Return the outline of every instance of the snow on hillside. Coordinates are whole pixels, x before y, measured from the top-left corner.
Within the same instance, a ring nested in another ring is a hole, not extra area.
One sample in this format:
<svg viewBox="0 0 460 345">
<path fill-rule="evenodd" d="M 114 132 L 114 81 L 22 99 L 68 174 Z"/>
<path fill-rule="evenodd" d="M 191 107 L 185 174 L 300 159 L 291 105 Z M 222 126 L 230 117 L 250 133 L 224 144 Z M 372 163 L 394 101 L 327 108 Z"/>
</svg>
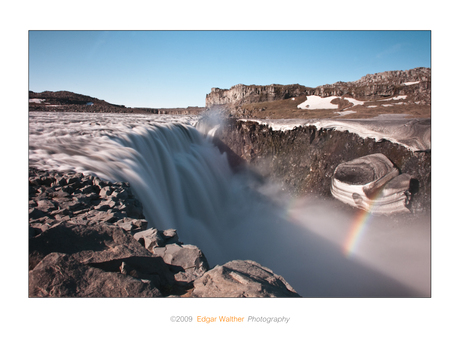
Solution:
<svg viewBox="0 0 460 345">
<path fill-rule="evenodd" d="M 307 96 L 307 100 L 297 106 L 297 108 L 304 109 L 337 109 L 339 105 L 335 104 L 330 103 L 334 99 L 338 98 L 339 97 L 333 96 L 323 98 L 319 96 Z"/>
<path fill-rule="evenodd" d="M 391 98 L 379 100 L 377 101 L 388 101 L 395 100 L 406 99 L 407 97 L 407 95 L 403 95 L 399 96 L 396 96 Z"/>
<path fill-rule="evenodd" d="M 297 106 L 297 108 L 302 109 L 310 109 L 308 110 L 317 109 L 338 109 L 338 104 L 332 104 L 331 101 L 335 99 L 341 97 L 334 96 L 326 97 L 322 98 L 321 96 L 307 96 L 307 100 Z M 365 101 L 359 101 L 355 99 L 346 97 L 344 99 L 348 101 L 354 105 L 352 106 L 359 105 L 363 105 Z"/>
<path fill-rule="evenodd" d="M 45 99 L 44 99 L 32 98 L 34 99 L 29 99 L 29 103 L 39 103 L 39 104 L 45 101 Z"/>
</svg>

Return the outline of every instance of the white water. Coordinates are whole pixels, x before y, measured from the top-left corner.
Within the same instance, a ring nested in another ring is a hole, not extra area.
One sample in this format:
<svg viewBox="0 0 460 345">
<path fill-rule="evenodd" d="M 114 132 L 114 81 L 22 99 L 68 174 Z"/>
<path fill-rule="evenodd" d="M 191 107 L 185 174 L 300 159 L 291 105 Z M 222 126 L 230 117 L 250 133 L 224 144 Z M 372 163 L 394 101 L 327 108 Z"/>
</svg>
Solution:
<svg viewBox="0 0 460 345">
<path fill-rule="evenodd" d="M 285 196 L 281 199 L 277 187 L 261 183 L 244 172 L 233 174 L 224 155 L 193 127 L 199 119 L 193 116 L 159 116 L 106 114 L 29 113 L 29 165 L 44 169 L 71 170 L 95 175 L 114 181 L 128 181 L 143 205 L 145 214 L 150 226 L 160 229 L 176 228 L 182 242 L 198 245 L 205 254 L 212 266 L 236 259 L 254 260 L 280 274 L 303 296 L 430 296 L 429 221 L 416 231 L 405 226 L 388 236 L 388 229 L 378 229 L 362 240 L 368 244 L 360 248 L 353 257 L 346 257 L 340 247 L 354 216 L 328 205 L 318 210 L 318 203 L 309 206 L 306 200 L 297 200 L 294 207 L 279 201 L 294 201 Z"/>
</svg>

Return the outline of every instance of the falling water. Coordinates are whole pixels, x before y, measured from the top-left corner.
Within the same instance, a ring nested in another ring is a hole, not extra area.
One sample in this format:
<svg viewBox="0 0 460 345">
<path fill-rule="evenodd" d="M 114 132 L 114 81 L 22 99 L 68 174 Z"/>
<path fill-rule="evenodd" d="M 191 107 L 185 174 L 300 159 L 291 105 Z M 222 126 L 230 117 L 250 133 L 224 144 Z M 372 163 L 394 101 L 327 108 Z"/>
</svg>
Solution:
<svg viewBox="0 0 460 345">
<path fill-rule="evenodd" d="M 221 153 L 208 137 L 194 128 L 199 118 L 192 116 L 161 116 L 72 113 L 31 113 L 29 119 L 29 166 L 50 170 L 70 170 L 94 175 L 113 181 L 128 181 L 137 197 L 142 203 L 149 226 L 162 230 L 170 228 L 177 229 L 181 242 L 197 245 L 205 254 L 212 266 L 236 259 L 254 260 L 280 274 L 303 296 L 429 296 L 429 259 L 426 255 L 426 241 L 418 245 L 417 254 L 408 262 L 394 262 L 394 250 L 401 254 L 406 250 L 388 245 L 393 262 L 387 264 L 365 259 L 373 255 L 351 258 L 345 257 L 336 239 L 346 234 L 346 223 L 353 220 L 347 215 L 337 223 L 327 213 L 318 226 L 318 217 L 308 218 L 308 207 L 298 207 L 306 200 L 297 200 L 295 208 L 288 196 L 281 200 L 291 202 L 284 205 L 273 199 L 273 193 L 267 194 L 267 183 L 261 182 L 245 171 L 234 173 L 228 163 L 226 155 Z M 338 231 L 338 226 L 345 229 L 331 240 L 327 235 Z M 408 269 L 417 278 L 404 280 Z M 408 231 L 409 237 L 415 235 Z"/>
</svg>

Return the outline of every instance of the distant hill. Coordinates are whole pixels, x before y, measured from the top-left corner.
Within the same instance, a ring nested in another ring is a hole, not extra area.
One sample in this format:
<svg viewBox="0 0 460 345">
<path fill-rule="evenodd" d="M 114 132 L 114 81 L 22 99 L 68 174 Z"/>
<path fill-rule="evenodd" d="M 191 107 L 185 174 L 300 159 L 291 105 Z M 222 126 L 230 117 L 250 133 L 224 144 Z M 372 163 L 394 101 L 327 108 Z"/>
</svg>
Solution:
<svg viewBox="0 0 460 345">
<path fill-rule="evenodd" d="M 66 112 L 84 112 L 107 113 L 127 113 L 166 114 L 178 115 L 195 114 L 199 114 L 205 109 L 201 107 L 173 108 L 132 108 L 121 105 L 112 104 L 96 98 L 67 91 L 60 91 L 54 92 L 50 91 L 46 91 L 38 93 L 29 90 L 29 111 Z"/>
</svg>

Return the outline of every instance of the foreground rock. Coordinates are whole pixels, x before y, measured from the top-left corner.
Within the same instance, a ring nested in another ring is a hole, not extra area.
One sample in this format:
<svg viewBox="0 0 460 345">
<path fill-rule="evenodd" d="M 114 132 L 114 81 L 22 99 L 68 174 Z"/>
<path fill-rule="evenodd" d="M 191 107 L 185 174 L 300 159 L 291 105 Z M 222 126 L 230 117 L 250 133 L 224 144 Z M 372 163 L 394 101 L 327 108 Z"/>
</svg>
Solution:
<svg viewBox="0 0 460 345">
<path fill-rule="evenodd" d="M 218 265 L 214 268 L 206 273 L 200 278 L 194 281 L 195 288 L 192 293 L 192 297 L 300 297 L 290 285 L 280 276 L 275 274 L 269 269 L 253 261 L 245 260 L 236 260 L 227 263 L 221 266 Z"/>
<path fill-rule="evenodd" d="M 379 153 L 358 158 L 351 161 L 339 164 L 336 169 L 332 178 L 331 194 L 339 200 L 352 206 L 374 213 L 390 214 L 392 213 L 411 212 L 407 207 L 410 202 L 410 186 L 411 176 L 408 174 L 399 174 L 398 170 L 386 156 Z"/>
<path fill-rule="evenodd" d="M 147 229 L 147 222 L 143 217 L 142 205 L 134 197 L 128 183 L 111 183 L 95 177 L 72 173 L 47 172 L 29 168 L 29 297 L 165 297 L 190 296 L 195 282 L 208 272 L 209 266 L 206 257 L 198 247 L 180 242 L 176 229 L 163 230 Z M 257 280 L 263 289 L 251 287 L 246 294 L 236 293 L 235 296 L 263 297 L 268 296 L 285 296 L 284 284 L 272 284 L 272 280 L 285 282 L 283 278 L 266 272 L 270 270 L 255 271 L 254 264 L 237 267 L 239 273 Z M 279 288 L 279 292 L 273 292 L 275 288 Z M 229 284 L 227 290 L 233 289 Z M 200 292 L 204 297 L 208 294 Z"/>
<path fill-rule="evenodd" d="M 142 281 L 127 275 L 115 273 L 106 272 L 100 269 L 91 267 L 81 263 L 70 256 L 66 254 L 54 252 L 48 255 L 29 273 L 29 296 L 32 297 L 158 297 L 162 296 L 159 290 L 147 281 Z"/>
<path fill-rule="evenodd" d="M 209 265 L 205 256 L 199 248 L 193 245 L 185 245 L 180 241 L 176 231 L 172 229 L 161 231 L 154 229 L 148 229 L 137 233 L 133 236 L 148 249 L 152 253 L 160 256 L 169 267 L 174 274 L 174 278 L 177 284 L 190 288 L 194 285 L 190 284 L 196 279 L 200 277 L 209 269 Z"/>
</svg>

